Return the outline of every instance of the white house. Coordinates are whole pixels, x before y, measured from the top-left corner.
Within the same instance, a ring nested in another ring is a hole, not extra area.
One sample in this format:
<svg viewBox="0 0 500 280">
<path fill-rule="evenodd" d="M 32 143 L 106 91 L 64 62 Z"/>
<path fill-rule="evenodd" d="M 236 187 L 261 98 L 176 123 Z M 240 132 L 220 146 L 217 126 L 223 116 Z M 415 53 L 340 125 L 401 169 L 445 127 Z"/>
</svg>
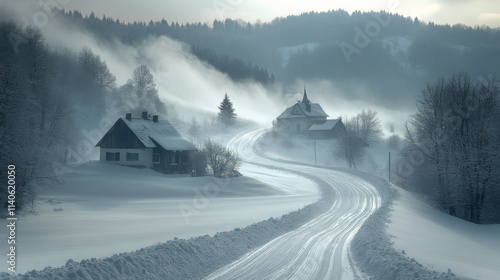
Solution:
<svg viewBox="0 0 500 280">
<path fill-rule="evenodd" d="M 100 161 L 105 162 L 129 166 L 151 168 L 158 171 L 166 173 L 186 173 L 191 171 L 190 153 L 197 150 L 193 144 L 183 138 L 175 128 L 166 120 L 159 120 L 157 115 L 149 119 L 147 112 L 143 112 L 141 118 L 132 118 L 131 114 L 127 113 L 125 118 L 119 118 L 96 145 L 100 148 Z"/>
<path fill-rule="evenodd" d="M 324 111 L 321 106 L 317 103 L 311 103 L 307 96 L 306 89 L 304 89 L 304 93 L 302 101 L 295 104 L 287 109 L 277 117 L 277 127 L 282 131 L 291 134 L 302 134 L 307 135 L 309 127 L 315 123 L 320 123 L 326 121 L 328 116 Z"/>
</svg>

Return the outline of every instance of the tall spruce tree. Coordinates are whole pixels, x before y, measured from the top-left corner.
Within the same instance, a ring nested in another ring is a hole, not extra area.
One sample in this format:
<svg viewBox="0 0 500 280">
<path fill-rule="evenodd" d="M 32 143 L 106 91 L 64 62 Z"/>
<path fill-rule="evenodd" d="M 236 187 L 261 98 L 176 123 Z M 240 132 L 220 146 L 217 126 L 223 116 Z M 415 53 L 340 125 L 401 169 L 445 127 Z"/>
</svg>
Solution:
<svg viewBox="0 0 500 280">
<path fill-rule="evenodd" d="M 234 123 L 234 119 L 236 118 L 237 114 L 234 113 L 235 109 L 233 108 L 233 104 L 226 93 L 224 98 L 219 107 L 219 119 L 221 122 L 226 128 Z"/>
</svg>

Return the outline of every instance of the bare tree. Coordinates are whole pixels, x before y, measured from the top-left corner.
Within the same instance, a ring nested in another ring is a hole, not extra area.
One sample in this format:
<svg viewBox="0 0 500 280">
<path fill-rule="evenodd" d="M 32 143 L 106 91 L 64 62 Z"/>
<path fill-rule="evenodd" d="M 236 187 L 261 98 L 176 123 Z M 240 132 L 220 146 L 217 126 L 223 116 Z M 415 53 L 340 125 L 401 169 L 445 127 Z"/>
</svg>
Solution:
<svg viewBox="0 0 500 280">
<path fill-rule="evenodd" d="M 105 101 L 104 93 L 108 92 L 114 88 L 116 79 L 114 75 L 112 75 L 106 63 L 88 47 L 83 47 L 78 56 L 79 80 L 78 87 L 85 93 L 85 97 L 84 101 L 99 107 L 100 111 L 104 111 Z"/>
<path fill-rule="evenodd" d="M 371 143 L 377 141 L 380 137 L 382 133 L 381 124 L 376 112 L 369 109 L 367 110 L 363 109 L 361 113 L 359 113 L 351 119 L 346 119 L 345 123 L 346 129 L 348 134 L 360 136 L 363 141 L 367 143 Z"/>
<path fill-rule="evenodd" d="M 406 156 L 420 155 L 434 167 L 435 172 L 428 176 L 434 176 L 436 184 L 435 192 L 431 194 L 436 198 L 439 206 L 452 214 L 473 222 L 480 223 L 482 219 L 486 204 L 490 203 L 491 194 L 498 191 L 498 186 L 493 183 L 499 177 L 494 171 L 498 166 L 498 159 L 500 145 L 498 133 L 500 125 L 498 88 L 493 80 L 486 83 L 474 83 L 467 74 L 461 73 L 453 76 L 448 80 L 441 80 L 425 89 L 417 103 L 417 113 L 410 119 L 410 123 L 407 127 L 407 142 L 411 145 L 405 150 L 410 151 Z M 416 169 L 421 168 L 427 164 L 415 164 Z M 413 180 L 418 185 L 419 181 Z"/>
<path fill-rule="evenodd" d="M 0 87 L 2 91 L 0 97 L 6 106 L 1 106 L 6 113 L 2 115 L 0 123 L 1 131 L 9 131 L 1 134 L 0 162 L 2 166 L 15 165 L 17 174 L 16 187 L 16 206 L 20 208 L 31 204 L 32 208 L 29 210 L 34 210 L 36 190 L 37 186 L 45 184 L 47 180 L 53 179 L 55 175 L 51 168 L 53 161 L 60 160 L 60 156 L 63 152 L 67 126 L 71 119 L 67 116 L 69 109 L 64 99 L 55 88 L 53 84 L 55 72 L 51 67 L 48 50 L 39 31 L 30 27 L 20 31 L 27 42 L 18 46 L 18 52 L 5 53 L 12 58 L 3 60 L 10 71 L 0 72 Z M 0 36 L 4 37 L 5 33 L 1 32 Z"/>
<path fill-rule="evenodd" d="M 242 159 L 235 153 L 229 150 L 223 146 L 210 140 L 205 142 L 204 154 L 205 153 L 207 159 L 207 163 L 214 176 L 220 178 L 229 176 L 233 176 L 239 165 Z"/>
<path fill-rule="evenodd" d="M 123 89 L 128 91 L 128 97 L 130 101 L 138 106 L 142 110 L 155 111 L 161 113 L 165 113 L 165 105 L 160 101 L 154 78 L 149 68 L 145 65 L 139 65 L 133 72 L 132 78 Z"/>
<path fill-rule="evenodd" d="M 99 92 L 113 89 L 115 85 L 116 78 L 111 73 L 108 67 L 105 62 L 101 59 L 99 55 L 94 54 L 92 50 L 88 47 L 84 47 L 80 52 L 78 58 L 78 63 L 81 69 L 82 73 L 82 77 L 81 77 L 88 86 L 92 87 Z"/>
<path fill-rule="evenodd" d="M 365 150 L 364 150 L 367 145 L 358 135 L 347 134 L 339 140 L 339 144 L 337 152 L 337 155 L 344 157 L 346 161 L 349 168 L 357 168 L 356 164 L 364 158 L 365 154 Z"/>
</svg>

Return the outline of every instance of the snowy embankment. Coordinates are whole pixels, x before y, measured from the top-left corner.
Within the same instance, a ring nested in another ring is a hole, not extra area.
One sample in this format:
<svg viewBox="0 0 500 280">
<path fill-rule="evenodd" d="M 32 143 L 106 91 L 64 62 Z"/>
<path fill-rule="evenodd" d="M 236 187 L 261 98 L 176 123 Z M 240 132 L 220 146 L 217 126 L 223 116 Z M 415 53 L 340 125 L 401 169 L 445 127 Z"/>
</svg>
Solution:
<svg viewBox="0 0 500 280">
<path fill-rule="evenodd" d="M 451 271 L 458 276 L 468 279 L 474 279 L 495 280 L 500 278 L 500 225 L 480 225 L 472 223 L 450 216 L 435 209 L 405 190 L 398 189 L 400 196 L 395 202 L 390 216 L 391 222 L 388 227 L 388 234 L 393 236 L 394 246 L 399 252 L 405 252 L 406 256 L 413 258 L 427 268 L 441 272 Z"/>
<path fill-rule="evenodd" d="M 366 174 L 361 175 L 362 177 L 377 188 L 383 200 L 382 206 L 369 218 L 357 233 L 351 244 L 351 250 L 353 253 L 354 259 L 360 268 L 374 279 L 459 279 L 451 272 L 441 273 L 428 269 L 414 259 L 403 254 L 395 249 L 393 240 L 394 236 L 387 232 L 387 228 L 391 223 L 390 217 L 393 210 L 394 201 L 400 197 L 398 191 L 385 180 Z"/>
<path fill-rule="evenodd" d="M 46 268 L 42 270 L 28 272 L 17 277 L 2 273 L 2 279 L 54 279 L 200 279 L 222 266 L 231 262 L 253 249 L 258 247 L 283 234 L 297 228 L 328 209 L 334 198 L 330 187 L 318 179 L 310 178 L 316 181 L 322 192 L 322 198 L 314 203 L 276 219 L 271 218 L 261 222 L 253 224 L 242 229 L 238 228 L 228 232 L 218 233 L 213 236 L 207 235 L 186 240 L 177 239 L 138 250 L 134 252 L 118 254 L 108 258 L 84 260 L 79 262 L 68 261 L 65 266 L 57 268 Z"/>
</svg>

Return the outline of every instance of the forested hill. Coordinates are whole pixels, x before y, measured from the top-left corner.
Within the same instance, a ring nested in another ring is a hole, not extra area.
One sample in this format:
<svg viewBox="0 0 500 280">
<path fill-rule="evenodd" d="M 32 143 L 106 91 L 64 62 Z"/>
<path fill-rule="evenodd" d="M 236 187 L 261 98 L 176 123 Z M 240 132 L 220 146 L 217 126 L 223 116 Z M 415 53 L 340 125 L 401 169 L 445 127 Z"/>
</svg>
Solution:
<svg viewBox="0 0 500 280">
<path fill-rule="evenodd" d="M 252 78 L 263 83 L 281 82 L 286 85 L 297 80 L 323 79 L 335 83 L 350 95 L 352 90 L 346 85 L 359 84 L 370 90 L 370 95 L 375 97 L 382 93 L 395 103 L 412 101 L 426 83 L 459 71 L 467 71 L 472 77 L 487 76 L 496 72 L 500 61 L 500 30 L 487 27 L 471 27 L 460 25 L 439 25 L 385 12 L 355 12 L 351 14 L 341 10 L 317 13 L 313 12 L 276 19 L 271 22 L 250 24 L 242 21 L 227 19 L 223 21 L 216 20 L 210 25 L 206 23 L 194 23 L 182 24 L 166 21 L 125 23 L 107 17 L 97 18 L 92 14 L 85 16 L 78 12 L 60 11 L 61 16 L 86 28 L 98 37 L 105 40 L 117 39 L 127 44 L 135 44 L 151 36 L 164 35 L 186 43 L 194 48 L 194 54 L 234 79 Z"/>
</svg>

